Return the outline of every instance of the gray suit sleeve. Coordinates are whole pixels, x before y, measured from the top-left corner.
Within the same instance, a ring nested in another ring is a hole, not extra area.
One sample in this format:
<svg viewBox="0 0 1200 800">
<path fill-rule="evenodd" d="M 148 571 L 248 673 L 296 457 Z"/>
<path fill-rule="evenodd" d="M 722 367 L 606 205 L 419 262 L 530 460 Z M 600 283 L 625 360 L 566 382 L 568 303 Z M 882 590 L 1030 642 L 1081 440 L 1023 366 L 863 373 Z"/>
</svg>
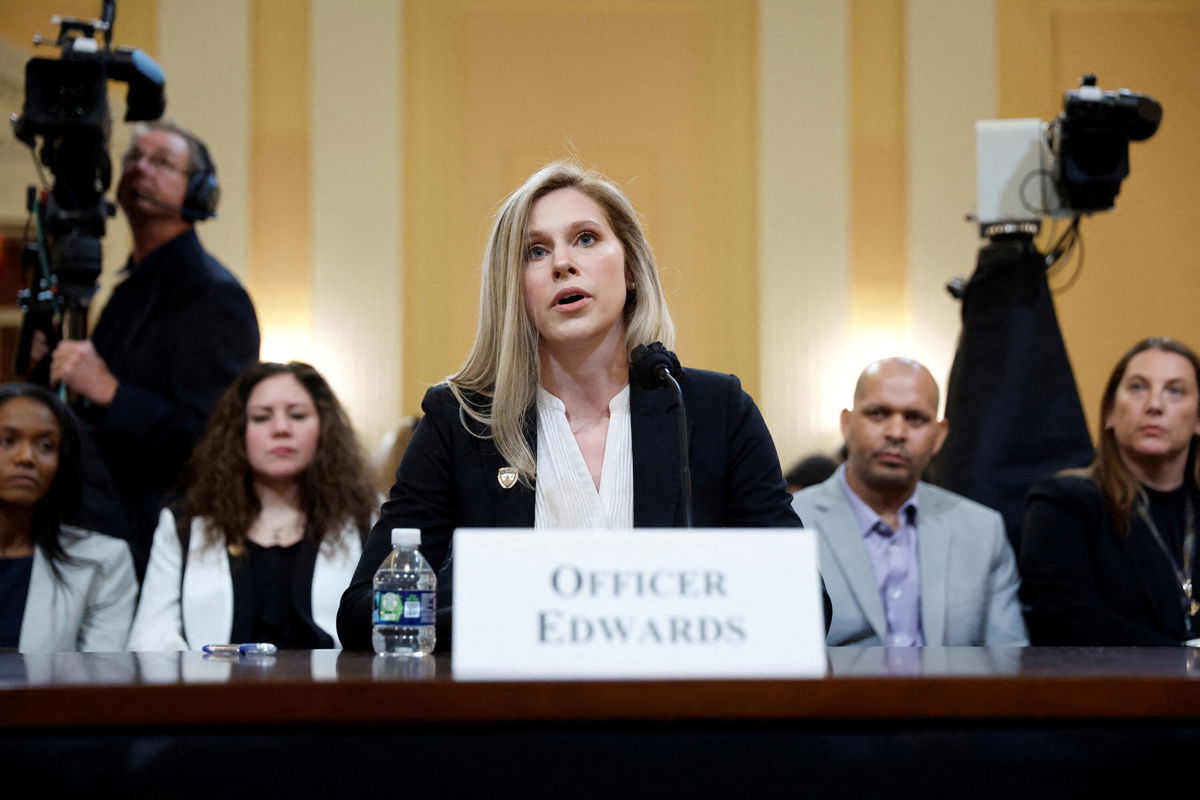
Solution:
<svg viewBox="0 0 1200 800">
<path fill-rule="evenodd" d="M 990 596 L 988 601 L 984 643 L 989 646 L 1027 646 L 1029 642 L 1018 594 L 1020 579 L 1014 554 L 1005 532 L 1002 516 L 993 511 L 993 525 L 990 533 L 992 541 L 990 577 Z"/>
</svg>

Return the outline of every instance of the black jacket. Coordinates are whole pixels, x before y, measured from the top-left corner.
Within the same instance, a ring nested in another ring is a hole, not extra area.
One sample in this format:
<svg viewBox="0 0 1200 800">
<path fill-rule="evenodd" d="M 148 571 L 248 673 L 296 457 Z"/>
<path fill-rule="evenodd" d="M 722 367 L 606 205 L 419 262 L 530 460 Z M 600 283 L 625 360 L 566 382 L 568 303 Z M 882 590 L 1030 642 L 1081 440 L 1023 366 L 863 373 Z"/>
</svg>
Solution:
<svg viewBox="0 0 1200 800">
<path fill-rule="evenodd" d="M 1029 491 L 1019 564 L 1022 577 L 1021 592 L 1032 644 L 1062 646 L 1177 646 L 1187 638 L 1178 581 L 1169 561 L 1135 510 L 1128 534 L 1117 534 L 1115 521 L 1105 507 L 1099 486 L 1089 478 L 1078 476 L 1059 476 L 1038 481 Z"/>
<path fill-rule="evenodd" d="M 504 490 L 496 477 L 504 463 L 491 440 L 478 438 L 463 428 L 456 399 L 444 383 L 429 389 L 422 404 L 424 414 L 397 472 L 397 481 L 370 535 L 350 587 L 343 596 L 338 617 L 338 634 L 345 648 L 370 648 L 373 574 L 390 549 L 390 530 L 396 526 L 422 529 L 422 552 L 439 575 L 439 608 L 447 610 L 451 601 L 447 563 L 452 535 L 456 527 L 534 527 L 536 492 L 520 484 Z M 775 446 L 755 404 L 734 376 L 685 368 L 681 380 L 690 432 L 689 451 L 693 491 L 693 522 L 696 527 L 801 527 L 782 477 Z M 630 401 L 634 498 L 633 518 L 636 527 L 680 527 L 685 523 L 680 501 L 679 456 L 675 394 L 665 387 L 647 390 L 632 384 Z M 443 644 L 445 615 L 439 610 L 439 647 Z M 536 425 L 530 416 L 529 437 L 536 453 Z"/>
<path fill-rule="evenodd" d="M 120 384 L 109 408 L 89 407 L 82 411 L 130 521 L 130 539 L 140 576 L 143 570 L 165 492 L 173 487 L 220 394 L 245 368 L 258 359 L 259 331 L 254 308 L 247 293 L 235 277 L 203 249 L 194 232 L 189 230 L 159 247 L 139 263 L 128 267 L 129 276 L 115 289 L 91 336 L 96 349 Z"/>
</svg>

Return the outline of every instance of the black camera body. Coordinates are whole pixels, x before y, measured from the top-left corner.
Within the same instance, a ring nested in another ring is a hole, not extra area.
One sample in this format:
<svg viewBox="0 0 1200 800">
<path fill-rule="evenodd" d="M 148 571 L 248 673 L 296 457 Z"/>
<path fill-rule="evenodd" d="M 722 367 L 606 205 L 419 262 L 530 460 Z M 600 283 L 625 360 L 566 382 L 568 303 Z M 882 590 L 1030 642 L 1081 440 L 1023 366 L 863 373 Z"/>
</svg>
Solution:
<svg viewBox="0 0 1200 800">
<path fill-rule="evenodd" d="M 1129 175 L 1128 142 L 1146 140 L 1156 132 L 1162 117 L 1162 107 L 1154 98 L 1127 90 L 1103 91 L 1096 86 L 1096 76 L 1090 74 L 1083 77 L 1080 88 L 1067 91 L 1064 97 L 1064 107 L 1052 129 L 1052 150 L 1057 153 L 1054 178 L 1063 206 L 1081 214 L 1112 208 L 1122 180 Z"/>
<path fill-rule="evenodd" d="M 1129 142 L 1149 139 L 1157 130 L 1162 118 L 1162 106 L 1152 97 L 1124 89 L 1106 92 L 1097 87 L 1095 75 L 1085 75 L 1079 88 L 1066 91 L 1061 112 L 1050 124 L 1034 118 L 976 121 L 977 204 L 975 218 L 984 236 L 995 227 L 1016 226 L 1021 229 L 1037 229 L 1043 217 L 1071 218 L 1112 209 L 1123 179 L 1129 175 Z"/>
<path fill-rule="evenodd" d="M 19 302 L 25 314 L 17 356 L 17 374 L 27 374 L 29 346 L 35 329 L 42 329 L 53 344 L 59 337 L 86 338 L 87 310 L 102 269 L 101 239 L 115 210 L 105 195 L 112 182 L 112 163 L 109 151 L 111 115 L 108 99 L 109 80 L 128 84 L 126 122 L 159 119 L 165 108 L 164 75 L 160 66 L 141 50 L 111 47 L 116 0 L 103 0 L 101 19 L 88 21 L 71 18 L 52 17 L 61 30 L 53 45 L 61 49 L 60 59 L 32 57 L 26 64 L 23 113 L 12 121 L 15 136 L 30 147 L 54 178 L 47 192 L 29 192 L 28 208 L 35 221 L 36 240 L 26 246 L 26 260 L 34 273 L 30 288 L 21 292 Z M 44 43 L 40 36 L 34 36 L 35 45 Z M 58 317 L 56 326 L 47 322 Z"/>
</svg>

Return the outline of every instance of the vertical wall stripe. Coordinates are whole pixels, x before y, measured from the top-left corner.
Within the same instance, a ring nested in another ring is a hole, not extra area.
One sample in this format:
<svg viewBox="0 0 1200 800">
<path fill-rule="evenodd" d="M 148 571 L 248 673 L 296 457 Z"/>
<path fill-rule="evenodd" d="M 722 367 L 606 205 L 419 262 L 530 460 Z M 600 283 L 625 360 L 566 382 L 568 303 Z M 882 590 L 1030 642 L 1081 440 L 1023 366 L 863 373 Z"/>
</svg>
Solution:
<svg viewBox="0 0 1200 800">
<path fill-rule="evenodd" d="M 157 60 L 158 12 L 159 0 L 120 0 L 116 22 L 114 41 L 116 45 L 139 48 L 144 50 Z M 69 12 L 64 11 L 56 0 L 50 0 L 56 8 L 56 13 L 64 14 Z M 99 9 L 99 4 L 93 2 L 88 4 L 94 12 Z M 120 93 L 124 98 L 124 89 Z"/>
<path fill-rule="evenodd" d="M 295 221 L 297 225 L 311 224 L 314 259 L 312 302 L 313 360 L 333 384 L 365 443 L 373 444 L 400 414 L 402 302 L 400 248 L 402 174 L 401 170 L 402 36 L 404 4 L 399 0 L 312 0 L 312 91 L 311 110 L 312 216 Z"/>
<path fill-rule="evenodd" d="M 250 195 L 253 223 L 250 235 L 250 286 L 254 297 L 263 340 L 262 353 L 265 360 L 285 361 L 309 356 L 296 348 L 308 340 L 311 317 L 312 270 L 311 227 L 297 222 L 310 219 L 309 84 L 310 45 L 308 4 L 284 0 L 256 0 L 253 7 L 251 173 Z"/>
<path fill-rule="evenodd" d="M 248 232 L 250 225 L 248 181 L 250 174 L 250 37 L 250 0 L 159 0 L 159 59 L 167 75 L 168 114 L 206 140 L 217 166 L 221 187 L 220 218 L 202 224 L 198 229 L 207 249 L 244 280 L 248 277 Z"/>
<path fill-rule="evenodd" d="M 1036 117 L 1047 121 L 1059 111 L 1059 95 L 1045 90 L 1053 87 L 1055 46 L 1051 11 L 1056 0 L 996 0 L 995 20 L 996 30 L 996 60 L 998 76 L 998 118 Z"/>
<path fill-rule="evenodd" d="M 971 275 L 980 244 L 977 227 L 963 219 L 975 206 L 975 168 L 974 121 L 997 117 L 994 0 L 907 0 L 907 181 L 909 289 L 912 338 L 908 354 L 926 363 L 944 389 L 959 332 L 961 306 L 944 288 L 950 277 Z"/>
<path fill-rule="evenodd" d="M 759 138 L 760 331 L 762 390 L 759 400 L 785 468 L 798 457 L 839 446 L 838 413 L 850 391 L 845 383 L 854 379 L 844 363 L 849 330 L 849 156 L 847 2 L 830 0 L 800 4 L 787 0 L 761 0 L 759 7 Z"/>
<path fill-rule="evenodd" d="M 850 10 L 851 194 L 851 319 L 855 341 L 869 357 L 894 354 L 894 338 L 908 330 L 907 234 L 906 147 L 905 1 L 901 0 L 850 0 Z"/>
</svg>

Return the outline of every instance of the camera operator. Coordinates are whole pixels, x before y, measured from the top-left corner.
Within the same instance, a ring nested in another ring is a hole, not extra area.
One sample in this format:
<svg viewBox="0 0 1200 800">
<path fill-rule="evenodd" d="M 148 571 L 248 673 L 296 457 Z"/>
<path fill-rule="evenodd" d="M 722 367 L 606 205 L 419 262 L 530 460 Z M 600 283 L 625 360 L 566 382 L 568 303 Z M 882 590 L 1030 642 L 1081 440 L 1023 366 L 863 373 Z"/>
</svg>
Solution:
<svg viewBox="0 0 1200 800">
<path fill-rule="evenodd" d="M 219 395 L 245 367 L 257 360 L 260 341 L 256 316 L 251 300 L 234 275 L 202 248 L 193 223 L 213 217 L 219 192 L 214 167 L 205 145 L 191 133 L 168 121 L 139 125 L 131 148 L 125 153 L 116 197 L 130 224 L 134 249 L 90 339 L 61 341 L 52 353 L 50 381 L 64 384 L 81 398 L 81 415 L 89 425 L 129 521 L 128 535 L 139 575 L 143 572 L 158 514 Z"/>
</svg>

